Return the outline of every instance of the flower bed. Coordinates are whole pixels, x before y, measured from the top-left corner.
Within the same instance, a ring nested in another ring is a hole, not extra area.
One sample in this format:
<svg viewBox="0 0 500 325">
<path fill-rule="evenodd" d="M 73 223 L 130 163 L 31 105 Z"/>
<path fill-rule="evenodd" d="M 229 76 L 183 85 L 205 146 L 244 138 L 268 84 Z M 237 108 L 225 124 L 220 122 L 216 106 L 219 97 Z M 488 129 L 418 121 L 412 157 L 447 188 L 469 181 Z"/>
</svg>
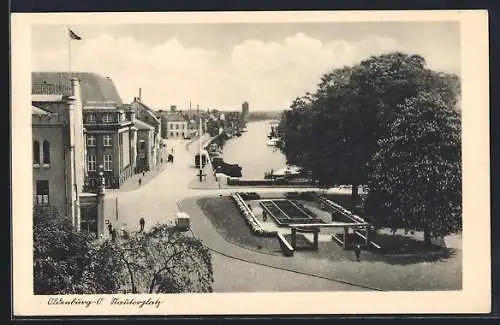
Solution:
<svg viewBox="0 0 500 325">
<path fill-rule="evenodd" d="M 245 218 L 252 232 L 257 235 L 262 236 L 275 236 L 277 232 L 271 232 L 264 229 L 253 213 L 249 208 L 245 202 L 238 193 L 233 193 L 231 196 L 238 207 L 241 213 Z"/>
</svg>

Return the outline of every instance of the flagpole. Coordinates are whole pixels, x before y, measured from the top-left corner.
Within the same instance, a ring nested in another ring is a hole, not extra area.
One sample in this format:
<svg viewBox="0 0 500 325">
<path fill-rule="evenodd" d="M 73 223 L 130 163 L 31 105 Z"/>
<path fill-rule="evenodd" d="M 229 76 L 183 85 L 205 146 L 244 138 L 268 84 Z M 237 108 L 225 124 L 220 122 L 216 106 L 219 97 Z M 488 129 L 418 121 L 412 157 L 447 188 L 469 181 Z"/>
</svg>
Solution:
<svg viewBox="0 0 500 325">
<path fill-rule="evenodd" d="M 71 70 L 71 37 L 68 37 L 68 70 L 69 74 L 70 86 L 71 88 L 71 79 L 72 75 Z M 70 30 L 69 26 L 68 25 L 67 28 L 69 34 Z"/>
</svg>

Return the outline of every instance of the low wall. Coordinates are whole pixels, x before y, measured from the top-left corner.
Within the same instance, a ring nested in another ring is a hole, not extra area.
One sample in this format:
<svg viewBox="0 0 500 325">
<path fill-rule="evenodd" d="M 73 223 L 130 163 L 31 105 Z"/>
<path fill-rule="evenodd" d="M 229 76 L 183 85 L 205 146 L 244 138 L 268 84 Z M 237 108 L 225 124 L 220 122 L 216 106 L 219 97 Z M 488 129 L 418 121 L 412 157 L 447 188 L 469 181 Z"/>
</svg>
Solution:
<svg viewBox="0 0 500 325">
<path fill-rule="evenodd" d="M 290 181 L 284 180 L 260 179 L 248 179 L 228 177 L 227 180 L 227 185 L 232 186 L 276 186 L 307 187 L 315 186 L 315 184 L 311 182 L 299 182 L 291 180 Z"/>
</svg>

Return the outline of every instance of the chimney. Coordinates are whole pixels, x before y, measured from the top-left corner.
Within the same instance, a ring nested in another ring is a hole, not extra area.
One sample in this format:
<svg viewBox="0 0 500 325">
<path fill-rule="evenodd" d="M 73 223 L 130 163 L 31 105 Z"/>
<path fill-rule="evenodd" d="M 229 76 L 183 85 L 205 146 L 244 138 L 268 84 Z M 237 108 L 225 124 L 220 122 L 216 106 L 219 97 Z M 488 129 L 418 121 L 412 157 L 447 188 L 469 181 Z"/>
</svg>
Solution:
<svg viewBox="0 0 500 325">
<path fill-rule="evenodd" d="M 138 101 L 141 101 L 142 88 L 139 88 L 139 92 Z"/>
</svg>

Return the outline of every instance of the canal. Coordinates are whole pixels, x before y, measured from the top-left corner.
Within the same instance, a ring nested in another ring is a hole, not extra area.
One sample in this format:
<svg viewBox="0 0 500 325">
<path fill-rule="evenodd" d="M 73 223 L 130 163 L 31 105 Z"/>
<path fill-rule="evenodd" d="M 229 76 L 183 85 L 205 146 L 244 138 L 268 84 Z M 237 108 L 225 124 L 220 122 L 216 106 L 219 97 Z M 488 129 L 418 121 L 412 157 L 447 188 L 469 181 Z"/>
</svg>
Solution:
<svg viewBox="0 0 500 325">
<path fill-rule="evenodd" d="M 260 179 L 264 178 L 264 174 L 271 169 L 275 171 L 286 166 L 286 161 L 285 157 L 277 147 L 266 145 L 267 137 L 270 131 L 269 123 L 272 120 L 256 121 L 247 123 L 247 132 L 243 133 L 240 137 L 233 137 L 226 142 L 223 148 L 224 161 L 228 163 L 239 164 L 242 168 L 242 178 L 253 179 Z"/>
</svg>

